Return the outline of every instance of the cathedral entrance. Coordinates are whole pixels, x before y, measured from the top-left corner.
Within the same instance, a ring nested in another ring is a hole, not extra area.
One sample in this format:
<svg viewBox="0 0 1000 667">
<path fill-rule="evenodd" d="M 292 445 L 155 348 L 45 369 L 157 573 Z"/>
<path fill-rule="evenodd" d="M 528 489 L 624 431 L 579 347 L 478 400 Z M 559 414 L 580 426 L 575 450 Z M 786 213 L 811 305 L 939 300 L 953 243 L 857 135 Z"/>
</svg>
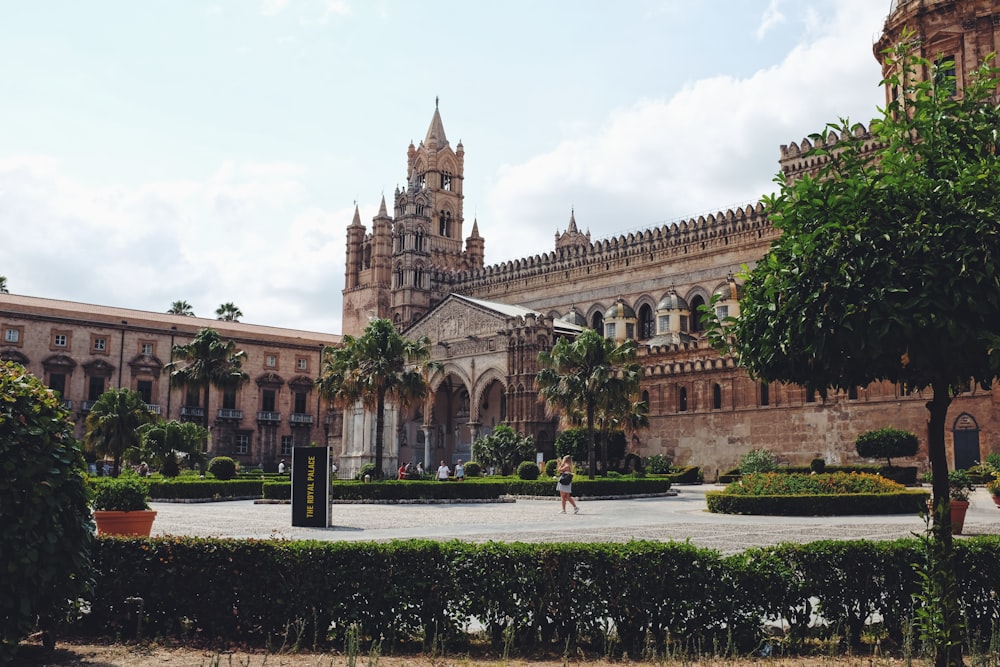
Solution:
<svg viewBox="0 0 1000 667">
<path fill-rule="evenodd" d="M 431 437 L 435 454 L 433 463 L 443 459 L 450 467 L 459 459 L 466 461 L 471 460 L 471 447 L 474 435 L 469 427 L 470 409 L 470 394 L 462 380 L 453 374 L 448 374 L 435 391 L 431 427 Z"/>
</svg>

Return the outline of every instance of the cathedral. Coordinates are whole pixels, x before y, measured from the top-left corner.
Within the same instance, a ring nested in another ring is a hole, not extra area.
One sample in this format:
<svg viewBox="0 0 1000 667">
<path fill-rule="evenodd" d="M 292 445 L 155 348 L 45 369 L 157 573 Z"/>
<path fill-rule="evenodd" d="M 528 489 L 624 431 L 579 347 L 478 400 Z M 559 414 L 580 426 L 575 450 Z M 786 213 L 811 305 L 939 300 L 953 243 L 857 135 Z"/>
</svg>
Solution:
<svg viewBox="0 0 1000 667">
<path fill-rule="evenodd" d="M 424 140 L 407 148 L 407 179 L 366 227 L 356 212 L 347 232 L 343 333 L 358 336 L 370 318 L 389 318 L 407 338 L 428 337 L 440 369 L 431 379 L 431 391 L 424 403 L 387 420 L 388 462 L 469 460 L 472 442 L 502 422 L 535 438 L 540 452 L 550 459 L 560 424 L 539 399 L 534 383 L 539 352 L 550 349 L 557 339 L 591 327 L 614 341 L 637 340 L 643 373 L 642 397 L 650 407 L 650 425 L 631 437 L 629 450 L 643 457 L 661 453 L 679 464 L 700 465 L 709 480 L 731 467 L 750 449 L 767 448 L 788 464 L 804 464 L 819 456 L 834 464 L 858 460 L 852 443 L 862 431 L 890 425 L 916 432 L 926 449 L 926 397 L 890 383 L 880 383 L 830 395 L 824 400 L 801 386 L 756 383 L 729 357 L 718 354 L 706 341 L 698 309 L 717 295 L 720 314 L 738 316 L 740 266 L 753 264 L 765 254 L 776 234 L 761 203 L 597 241 L 580 231 L 573 211 L 551 247 L 533 255 L 495 265 L 485 264 L 485 240 L 475 219 L 465 237 L 463 182 L 465 147 L 449 143 L 437 101 Z M 957 90 L 988 53 L 1000 51 L 1000 14 L 991 0 L 895 0 L 874 51 L 887 75 L 892 67 L 882 52 L 899 41 L 904 29 L 914 31 L 920 55 L 955 74 Z M 971 386 L 951 406 L 948 439 L 952 466 L 967 467 L 1000 448 L 1000 387 L 987 391 Z M 359 411 L 345 415 L 341 458 L 346 462 L 370 459 L 371 419 Z M 789 181 L 818 167 L 804 155 L 812 145 L 804 140 L 780 147 L 779 168 Z"/>
</svg>

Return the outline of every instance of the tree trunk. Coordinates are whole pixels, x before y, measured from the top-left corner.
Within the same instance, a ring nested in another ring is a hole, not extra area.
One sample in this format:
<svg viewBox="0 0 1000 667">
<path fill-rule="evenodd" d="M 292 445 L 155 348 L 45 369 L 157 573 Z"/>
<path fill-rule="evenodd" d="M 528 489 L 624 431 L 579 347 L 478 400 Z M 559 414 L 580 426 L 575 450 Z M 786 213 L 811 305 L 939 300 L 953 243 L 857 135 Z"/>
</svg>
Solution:
<svg viewBox="0 0 1000 667">
<path fill-rule="evenodd" d="M 946 625 L 948 641 L 935 646 L 935 667 L 956 667 L 964 664 L 962 655 L 963 627 L 958 601 L 954 550 L 950 512 L 950 490 L 948 464 L 945 443 L 945 421 L 951 400 L 949 383 L 939 380 L 932 383 L 933 397 L 926 405 L 929 413 L 928 436 L 928 455 L 932 471 L 933 507 L 933 538 L 938 544 L 940 561 L 932 566 L 931 575 L 934 587 L 940 596 L 939 600 L 942 622 Z"/>
<path fill-rule="evenodd" d="M 596 453 L 594 427 L 593 425 L 595 408 L 592 400 L 588 400 L 587 409 L 588 448 L 588 475 L 591 480 L 595 479 L 596 457 Z"/>
<path fill-rule="evenodd" d="M 375 479 L 383 479 L 383 464 L 384 428 L 385 392 L 381 390 L 377 393 L 376 412 L 375 454 Z"/>
</svg>

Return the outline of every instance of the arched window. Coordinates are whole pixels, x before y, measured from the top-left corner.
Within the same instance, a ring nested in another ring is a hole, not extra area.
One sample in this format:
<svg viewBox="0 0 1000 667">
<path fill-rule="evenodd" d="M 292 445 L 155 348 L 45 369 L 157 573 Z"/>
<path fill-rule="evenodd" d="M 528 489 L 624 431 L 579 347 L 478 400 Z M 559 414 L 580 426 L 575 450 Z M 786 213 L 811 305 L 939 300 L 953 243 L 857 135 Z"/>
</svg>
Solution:
<svg viewBox="0 0 1000 667">
<path fill-rule="evenodd" d="M 687 391 L 685 387 L 679 387 L 678 394 L 678 412 L 686 412 L 688 408 L 688 402 Z"/>
<path fill-rule="evenodd" d="M 641 400 L 645 405 L 647 409 L 647 413 L 651 415 L 651 408 L 649 392 L 645 389 L 641 394 Z"/>
<path fill-rule="evenodd" d="M 600 312 L 596 312 L 592 317 L 591 322 L 591 328 L 598 332 L 603 334 L 604 328 L 603 320 L 603 316 Z"/>
<path fill-rule="evenodd" d="M 655 335 L 653 313 L 651 308 L 647 303 L 640 307 L 638 314 L 638 320 L 639 340 L 647 340 L 651 338 Z"/>
<path fill-rule="evenodd" d="M 713 385 L 713 408 L 717 410 L 722 408 L 722 387 L 717 383 Z"/>
<path fill-rule="evenodd" d="M 769 394 L 769 384 L 765 382 L 760 384 L 760 405 L 765 406 L 769 405 L 770 401 Z"/>
<path fill-rule="evenodd" d="M 700 295 L 693 298 L 691 302 L 691 332 L 700 332 L 704 330 L 704 323 L 702 320 L 702 315 L 699 309 L 706 303 Z"/>
</svg>

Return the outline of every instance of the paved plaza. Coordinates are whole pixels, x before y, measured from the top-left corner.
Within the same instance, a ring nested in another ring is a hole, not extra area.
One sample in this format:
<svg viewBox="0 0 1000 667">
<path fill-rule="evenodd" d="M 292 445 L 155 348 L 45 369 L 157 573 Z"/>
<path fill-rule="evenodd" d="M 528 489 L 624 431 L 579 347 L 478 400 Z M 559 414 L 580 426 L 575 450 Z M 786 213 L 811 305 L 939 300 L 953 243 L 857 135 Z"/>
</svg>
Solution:
<svg viewBox="0 0 1000 667">
<path fill-rule="evenodd" d="M 331 528 L 292 527 L 290 504 L 259 504 L 251 500 L 203 503 L 151 503 L 158 513 L 153 528 L 153 536 L 172 535 L 233 538 L 374 541 L 417 538 L 479 542 L 493 541 L 548 542 L 573 541 L 598 542 L 622 542 L 632 540 L 685 541 L 725 553 L 737 552 L 751 546 L 764 546 L 787 542 L 808 542 L 823 539 L 861 539 L 886 540 L 907 537 L 925 528 L 919 516 L 896 515 L 820 517 L 741 516 L 713 514 L 706 511 L 705 491 L 723 488 L 717 485 L 676 486 L 677 495 L 653 498 L 579 501 L 580 514 L 560 514 L 558 499 L 522 499 L 500 503 L 382 504 L 333 504 Z M 965 535 L 1000 534 L 1000 511 L 983 488 L 975 490 L 965 524 Z"/>
</svg>

